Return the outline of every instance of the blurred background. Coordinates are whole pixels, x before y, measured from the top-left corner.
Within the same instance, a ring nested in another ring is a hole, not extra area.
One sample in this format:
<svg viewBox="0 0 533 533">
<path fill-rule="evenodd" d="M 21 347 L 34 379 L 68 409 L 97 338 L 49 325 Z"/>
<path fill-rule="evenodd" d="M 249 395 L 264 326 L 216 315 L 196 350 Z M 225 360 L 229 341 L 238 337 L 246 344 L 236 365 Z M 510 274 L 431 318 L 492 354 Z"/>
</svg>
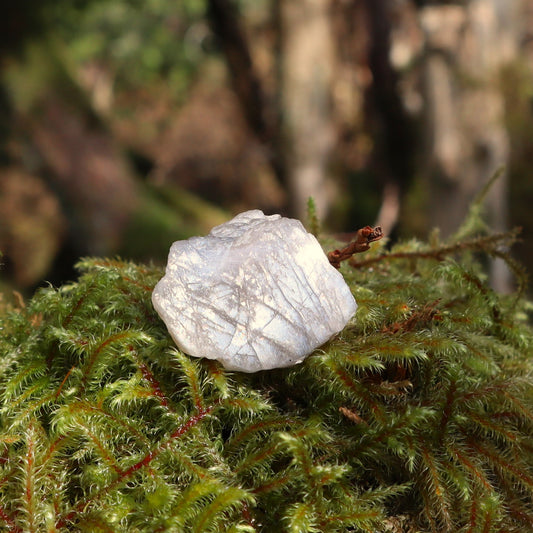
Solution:
<svg viewBox="0 0 533 533">
<path fill-rule="evenodd" d="M 73 265 L 80 256 L 102 255 L 165 263 L 171 241 L 203 233 L 239 212 L 253 207 L 305 220 L 307 198 L 313 196 L 324 231 L 347 234 L 365 225 L 382 225 L 390 239 L 425 237 L 437 226 L 443 239 L 455 233 L 475 195 L 500 166 L 506 169 L 487 197 L 487 222 L 496 232 L 522 225 L 523 241 L 513 252 L 530 270 L 533 265 L 533 0 L 466 0 L 460 1 L 388 0 L 21 0 L 3 3 L 0 32 L 0 287 L 6 294 L 16 290 L 28 295 L 46 280 L 55 284 L 74 279 Z M 511 284 L 505 271 L 493 270 L 493 286 L 507 291 Z"/>
</svg>

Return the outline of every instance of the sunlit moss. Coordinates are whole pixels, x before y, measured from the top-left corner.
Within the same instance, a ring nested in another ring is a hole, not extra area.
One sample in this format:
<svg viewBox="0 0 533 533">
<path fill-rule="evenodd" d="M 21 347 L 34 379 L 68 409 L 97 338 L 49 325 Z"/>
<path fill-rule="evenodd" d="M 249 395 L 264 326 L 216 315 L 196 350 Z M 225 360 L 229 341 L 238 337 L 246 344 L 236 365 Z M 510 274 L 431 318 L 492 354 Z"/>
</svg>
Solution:
<svg viewBox="0 0 533 533">
<path fill-rule="evenodd" d="M 24 307 L 4 307 L 0 328 L 0 529 L 19 531 L 321 531 L 389 531 L 401 522 L 418 531 L 525 531 L 532 528 L 533 465 L 531 444 L 533 412 L 531 349 L 533 336 L 526 322 L 528 305 L 515 295 L 501 297 L 488 287 L 473 255 L 496 253 L 499 241 L 489 236 L 464 235 L 462 242 L 403 243 L 387 252 L 378 249 L 340 269 L 360 304 L 356 316 L 338 337 L 293 368 L 249 374 L 227 372 L 214 361 L 191 358 L 177 350 L 150 302 L 151 290 L 163 272 L 156 267 L 108 259 L 85 259 L 78 265 L 81 275 L 76 284 L 40 290 Z"/>
</svg>

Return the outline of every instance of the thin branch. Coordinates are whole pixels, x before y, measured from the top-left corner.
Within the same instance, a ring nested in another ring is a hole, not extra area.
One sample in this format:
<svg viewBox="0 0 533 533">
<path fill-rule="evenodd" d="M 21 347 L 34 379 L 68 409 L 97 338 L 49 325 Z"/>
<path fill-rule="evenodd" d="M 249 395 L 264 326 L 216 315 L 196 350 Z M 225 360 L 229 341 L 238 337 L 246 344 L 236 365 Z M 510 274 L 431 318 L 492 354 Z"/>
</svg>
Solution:
<svg viewBox="0 0 533 533">
<path fill-rule="evenodd" d="M 383 232 L 380 226 L 374 228 L 367 226 L 357 231 L 355 240 L 347 245 L 345 248 L 335 250 L 328 253 L 328 259 L 332 266 L 336 268 L 340 268 L 340 263 L 345 260 L 349 259 L 356 253 L 360 253 L 368 250 L 371 243 L 380 240 L 383 236 Z"/>
<path fill-rule="evenodd" d="M 499 245 L 511 246 L 516 241 L 522 228 L 516 228 L 508 232 L 498 233 L 489 236 L 476 238 L 439 247 L 405 252 L 399 252 L 383 254 L 359 261 L 351 259 L 350 264 L 353 268 L 360 268 L 369 266 L 386 260 L 405 259 L 414 259 L 418 258 L 442 261 L 448 256 L 458 252 L 467 250 L 474 251 L 482 251 L 494 255 L 501 255 L 496 247 Z"/>
</svg>

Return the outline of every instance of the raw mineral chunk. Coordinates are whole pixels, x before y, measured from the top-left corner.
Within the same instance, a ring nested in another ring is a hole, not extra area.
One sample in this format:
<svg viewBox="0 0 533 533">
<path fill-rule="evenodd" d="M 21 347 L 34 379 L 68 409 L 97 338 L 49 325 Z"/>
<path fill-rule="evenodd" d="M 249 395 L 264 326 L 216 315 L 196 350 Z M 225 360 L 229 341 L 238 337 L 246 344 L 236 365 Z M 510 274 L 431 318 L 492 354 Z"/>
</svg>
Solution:
<svg viewBox="0 0 533 533">
<path fill-rule="evenodd" d="M 331 265 L 315 237 L 306 231 L 299 221 L 278 215 L 266 216 L 258 209 L 240 214 L 230 221 L 216 227 L 207 235 L 173 243 L 170 251 L 165 275 L 157 284 L 152 295 L 152 302 L 179 348 L 191 356 L 217 359 L 229 370 L 248 372 L 291 366 L 299 362 L 341 330 L 355 313 L 357 305 L 341 274 Z"/>
</svg>

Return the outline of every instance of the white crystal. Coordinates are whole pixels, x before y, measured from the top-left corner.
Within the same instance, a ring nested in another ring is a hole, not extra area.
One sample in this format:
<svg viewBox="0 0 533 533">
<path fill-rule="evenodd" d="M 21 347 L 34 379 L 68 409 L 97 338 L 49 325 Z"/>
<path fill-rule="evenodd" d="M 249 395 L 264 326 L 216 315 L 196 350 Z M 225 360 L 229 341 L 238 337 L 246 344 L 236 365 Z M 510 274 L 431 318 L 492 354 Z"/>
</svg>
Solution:
<svg viewBox="0 0 533 533">
<path fill-rule="evenodd" d="M 227 369 L 248 372 L 291 366 L 299 362 L 341 330 L 355 313 L 357 305 L 341 274 L 331 265 L 315 237 L 306 231 L 299 221 L 278 215 L 266 216 L 258 209 L 240 214 L 230 221 L 216 227 L 207 235 L 173 243 L 170 251 L 165 275 L 157 284 L 152 295 L 152 302 L 179 348 L 191 356 L 218 359 Z"/>
</svg>

